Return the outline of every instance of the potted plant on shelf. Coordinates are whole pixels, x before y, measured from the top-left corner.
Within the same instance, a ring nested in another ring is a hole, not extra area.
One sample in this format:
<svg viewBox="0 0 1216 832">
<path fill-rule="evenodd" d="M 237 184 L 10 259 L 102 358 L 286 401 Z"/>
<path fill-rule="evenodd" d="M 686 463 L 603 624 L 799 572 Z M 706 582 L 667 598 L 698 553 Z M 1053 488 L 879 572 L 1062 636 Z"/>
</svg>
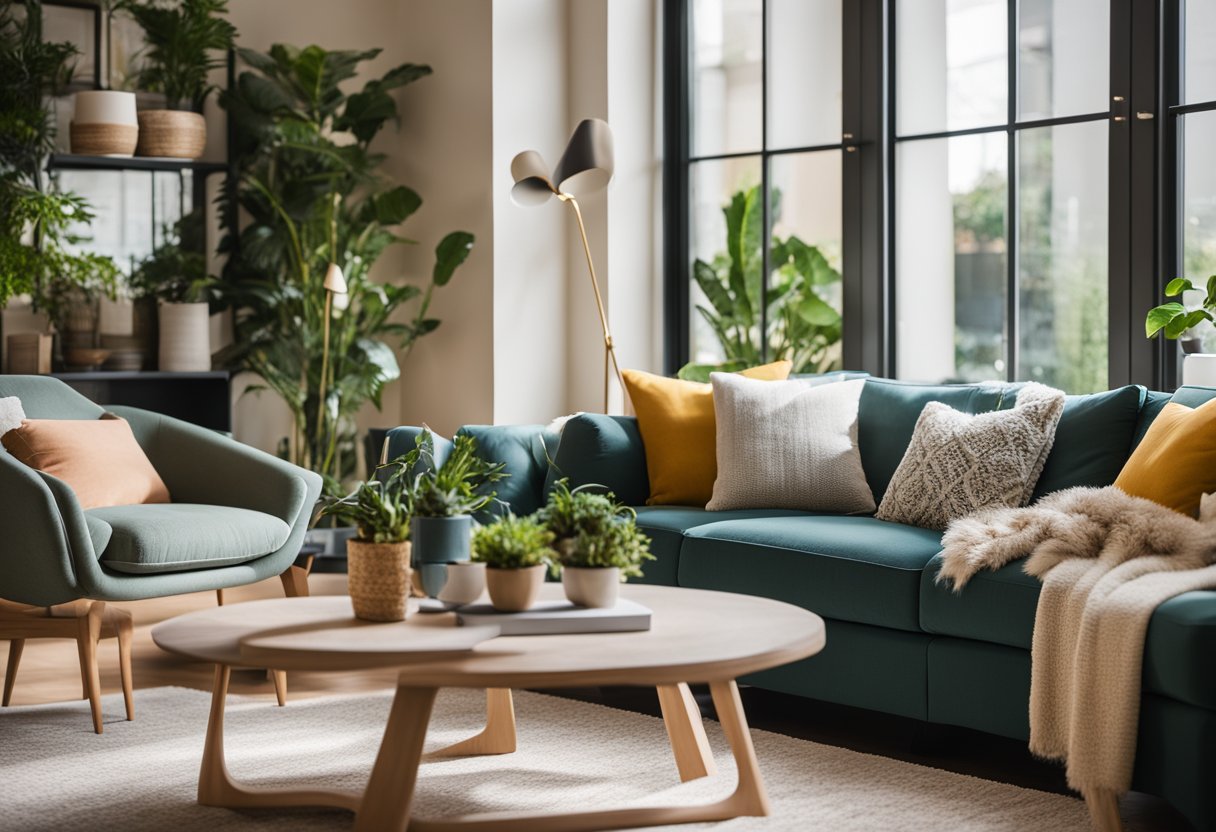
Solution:
<svg viewBox="0 0 1216 832">
<path fill-rule="evenodd" d="M 405 492 L 407 468 L 400 459 L 376 469 L 378 475 L 361 484 L 352 493 L 340 498 L 328 497 L 323 500 L 322 515 L 356 527 L 356 537 L 347 541 L 349 592 L 357 618 L 376 621 L 400 621 L 406 617 L 411 572 L 409 536 L 410 532 L 409 513 Z"/>
<path fill-rule="evenodd" d="M 474 514 L 487 507 L 495 499 L 495 492 L 488 487 L 508 476 L 502 463 L 491 463 L 476 455 L 476 440 L 467 435 L 456 435 L 449 455 L 440 464 L 436 461 L 433 434 L 424 430 L 417 438 L 415 448 L 401 458 L 406 470 L 411 472 L 406 492 L 411 520 L 411 538 L 413 542 L 413 563 L 422 591 L 430 597 L 438 597 L 446 580 L 448 564 L 469 561 Z"/>
<path fill-rule="evenodd" d="M 1202 328 L 1209 328 L 1216 318 L 1216 275 L 1208 276 L 1205 287 L 1196 287 L 1188 278 L 1181 277 L 1170 280 L 1165 289 L 1165 297 L 1177 297 L 1181 300 L 1159 305 L 1148 312 L 1145 325 L 1146 336 L 1151 338 L 1160 333 L 1167 339 L 1179 341 L 1185 355 L 1183 366 L 1183 384 L 1216 386 L 1216 355 L 1203 353 Z"/>
<path fill-rule="evenodd" d="M 206 260 L 202 250 L 201 239 L 193 239 L 202 232 L 199 215 L 188 214 L 172 227 L 165 229 L 164 240 L 134 271 L 128 282 L 137 302 L 156 301 L 158 310 L 158 368 L 170 372 L 204 372 L 212 369 L 212 355 L 210 343 L 210 301 L 214 300 L 218 291 L 218 281 L 206 274 Z"/>
<path fill-rule="evenodd" d="M 554 549 L 562 569 L 562 581 L 568 601 L 584 607 L 613 607 L 617 601 L 620 583 L 628 577 L 641 577 L 641 563 L 654 558 L 649 551 L 650 539 L 636 526 L 636 513 L 630 508 L 619 503 L 611 492 L 597 493 L 590 490 L 598 486 L 584 486 L 570 490 L 567 479 L 558 482 L 537 517 L 554 536 Z"/>
<path fill-rule="evenodd" d="M 486 584 L 493 607 L 500 612 L 519 612 L 529 609 L 535 602 L 544 581 L 546 571 L 554 567 L 552 544 L 553 534 L 535 517 L 518 517 L 508 514 L 492 523 L 478 527 L 473 533 L 472 548 L 474 560 L 486 565 Z"/>
<path fill-rule="evenodd" d="M 206 141 L 206 124 L 202 112 L 205 100 L 215 87 L 208 81 L 210 72 L 224 65 L 223 55 L 234 45 L 236 28 L 222 16 L 227 13 L 227 0 L 184 0 L 168 5 L 147 0 L 120 0 L 113 9 L 130 14 L 142 29 L 147 45 L 141 53 L 142 64 L 135 76 L 135 82 L 140 89 L 164 94 L 167 109 L 149 109 L 138 112 L 139 133 L 137 150 L 138 155 L 195 159 L 203 155 Z"/>
</svg>

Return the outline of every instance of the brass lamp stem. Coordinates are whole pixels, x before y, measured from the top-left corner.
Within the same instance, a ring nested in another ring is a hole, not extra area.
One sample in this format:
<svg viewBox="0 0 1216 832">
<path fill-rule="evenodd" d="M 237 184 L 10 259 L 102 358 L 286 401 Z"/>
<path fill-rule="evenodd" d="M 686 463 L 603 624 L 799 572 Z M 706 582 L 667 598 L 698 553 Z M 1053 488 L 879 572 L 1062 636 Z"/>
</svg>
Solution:
<svg viewBox="0 0 1216 832">
<path fill-rule="evenodd" d="M 323 329 L 323 352 L 322 369 L 319 390 L 318 421 L 317 420 L 318 432 L 323 431 L 324 427 L 326 386 L 328 374 L 331 310 L 333 295 L 332 291 L 326 290 Z M 322 436 L 322 432 L 317 435 Z"/>
<path fill-rule="evenodd" d="M 609 410 L 610 364 L 615 373 L 622 390 L 624 390 L 624 382 L 616 355 L 614 342 L 611 335 L 607 316 L 595 271 L 588 239 L 579 205 L 573 195 L 559 192 L 558 198 L 572 207 L 576 217 L 589 270 L 593 291 L 602 328 L 605 351 L 604 384 L 604 410 L 606 414 Z"/>
</svg>

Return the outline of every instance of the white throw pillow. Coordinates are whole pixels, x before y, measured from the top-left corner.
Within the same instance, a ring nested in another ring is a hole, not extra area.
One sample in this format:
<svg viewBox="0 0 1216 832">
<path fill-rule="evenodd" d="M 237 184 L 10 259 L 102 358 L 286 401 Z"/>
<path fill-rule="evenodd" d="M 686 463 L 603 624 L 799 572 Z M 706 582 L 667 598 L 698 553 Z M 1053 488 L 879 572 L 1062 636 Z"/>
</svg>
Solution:
<svg viewBox="0 0 1216 832">
<path fill-rule="evenodd" d="M 872 513 L 876 505 L 864 473 L 857 445 L 858 403 L 865 383 L 862 379 L 826 384 L 819 380 L 759 381 L 728 373 L 712 373 L 711 377 L 717 425 L 717 474 L 708 511 L 747 508 L 778 508 L 846 513 Z"/>
<path fill-rule="evenodd" d="M 876 516 L 880 519 L 943 530 L 952 521 L 984 509 L 1025 506 L 1029 501 L 1052 446 L 1065 403 L 1064 392 L 1031 382 L 1019 390 L 1015 408 L 968 415 L 939 402 L 927 403 L 918 419 L 911 442 L 893 476 Z"/>
<path fill-rule="evenodd" d="M 15 397 L 0 398 L 0 436 L 11 430 L 20 427 L 26 416 L 19 398 Z"/>
</svg>

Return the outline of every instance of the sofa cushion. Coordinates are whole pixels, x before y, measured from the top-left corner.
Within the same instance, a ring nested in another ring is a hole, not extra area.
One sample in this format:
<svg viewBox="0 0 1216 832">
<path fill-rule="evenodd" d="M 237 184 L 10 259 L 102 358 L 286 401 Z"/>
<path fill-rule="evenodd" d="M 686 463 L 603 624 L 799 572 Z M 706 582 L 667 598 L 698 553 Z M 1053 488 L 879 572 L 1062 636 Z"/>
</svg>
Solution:
<svg viewBox="0 0 1216 832">
<path fill-rule="evenodd" d="M 802 512 L 774 509 L 750 509 L 726 511 L 710 511 L 701 508 L 674 506 L 636 506 L 637 524 L 651 539 L 650 551 L 656 559 L 643 565 L 644 577 L 638 582 L 678 586 L 678 562 L 686 531 L 701 525 L 727 520 L 797 516 L 802 516 Z"/>
<path fill-rule="evenodd" d="M 1173 394 L 1157 391 L 1147 391 L 1142 404 L 1133 437 L 1132 451 L 1138 446 L 1154 420 L 1161 411 L 1171 400 Z"/>
<path fill-rule="evenodd" d="M 939 555 L 926 566 L 921 584 L 921 625 L 926 632 L 958 637 L 1030 650 L 1040 582 L 1022 571 L 1023 559 L 995 571 L 982 571 L 971 579 L 961 593 L 955 593 L 948 584 L 937 584 L 935 579 L 942 561 Z M 1216 652 L 1216 591 L 1191 591 L 1160 604 L 1152 618 L 1145 638 L 1144 689 L 1199 706 L 1216 709 L 1216 663 L 1210 659 Z"/>
<path fill-rule="evenodd" d="M 1145 392 L 1144 388 L 1134 385 L 1100 393 L 1068 396 L 1056 433 L 1054 444 L 1032 495 L 1032 501 L 1052 492 L 1079 486 L 1101 487 L 1111 485 L 1129 456 Z"/>
<path fill-rule="evenodd" d="M 799 605 L 828 618 L 919 632 L 918 596 L 922 569 L 941 549 L 939 532 L 878 520 L 871 517 L 828 515 L 804 515 L 723 521 L 695 527 L 687 531 L 679 562 L 679 584 L 683 586 L 760 595 Z"/>
<path fill-rule="evenodd" d="M 1013 404 L 1015 388 L 1009 385 L 994 383 L 967 385 L 938 385 L 918 384 L 882 379 L 867 379 L 859 403 L 858 428 L 858 446 L 867 480 L 876 503 L 881 503 L 890 481 L 904 456 L 923 408 L 929 401 L 939 401 L 961 412 L 972 414 L 994 410 L 1003 405 L 1007 407 Z"/>
<path fill-rule="evenodd" d="M 493 484 L 489 488 L 495 492 L 497 499 L 508 504 L 512 512 L 519 516 L 531 514 L 540 508 L 547 469 L 545 431 L 545 425 L 533 424 L 528 425 L 480 426 L 465 426 L 459 429 L 458 434 L 469 435 L 476 440 L 478 457 L 493 463 L 503 463 L 508 477 Z M 505 511 L 498 503 L 493 503 L 483 514 L 495 515 Z"/>
<path fill-rule="evenodd" d="M 602 485 L 615 494 L 620 501 L 631 505 L 644 503 L 649 495 L 649 484 L 644 447 L 635 417 L 580 413 L 567 420 L 563 426 L 552 467 L 548 471 L 545 488 L 546 495 L 559 478 L 568 478 L 571 488 L 591 484 Z"/>
<path fill-rule="evenodd" d="M 110 527 L 109 541 L 99 555 L 103 565 L 116 571 L 134 574 L 153 574 L 233 565 L 253 560 L 276 551 L 286 543 L 292 529 L 283 521 L 265 513 L 232 507 L 190 504 L 151 504 L 100 508 L 86 512 L 86 522 L 95 545 L 105 538 L 103 524 Z"/>
</svg>

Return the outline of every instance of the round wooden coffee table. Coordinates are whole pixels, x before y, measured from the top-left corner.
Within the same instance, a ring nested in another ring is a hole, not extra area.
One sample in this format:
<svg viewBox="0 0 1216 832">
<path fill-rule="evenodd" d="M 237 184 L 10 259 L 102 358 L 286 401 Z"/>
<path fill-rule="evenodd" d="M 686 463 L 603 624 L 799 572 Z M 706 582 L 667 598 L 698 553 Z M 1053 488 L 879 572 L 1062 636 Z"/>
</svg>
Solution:
<svg viewBox="0 0 1216 832">
<path fill-rule="evenodd" d="M 323 806 L 346 808 L 356 813 L 356 830 L 368 832 L 454 832 L 466 830 L 537 832 L 608 829 L 708 821 L 769 814 L 769 807 L 735 680 L 740 676 L 807 658 L 821 650 L 825 640 L 823 620 L 804 609 L 772 600 L 737 594 L 630 584 L 622 594 L 652 609 L 652 629 L 645 632 L 497 637 L 497 627 L 457 627 L 454 614 L 411 615 L 403 623 L 375 624 L 355 620 L 348 598 L 337 596 L 267 600 L 205 610 L 167 621 L 153 629 L 154 642 L 171 652 L 216 664 L 215 683 L 197 796 L 201 804 L 234 808 Z M 480 733 L 433 755 L 507 754 L 515 750 L 515 724 L 510 689 L 629 685 L 656 687 L 680 778 L 685 781 L 717 773 L 700 715 L 687 683 L 708 683 L 718 716 L 737 763 L 738 785 L 729 797 L 707 805 L 624 809 L 527 816 L 465 816 L 435 820 L 411 819 L 410 809 L 433 703 L 441 687 L 486 688 L 488 721 Z M 363 794 L 331 790 L 285 790 L 244 787 L 229 776 L 224 763 L 223 716 L 231 667 L 245 666 L 317 671 L 396 667 L 401 669 L 382 744 Z M 561 586 L 546 585 L 542 598 L 561 598 Z"/>
</svg>

